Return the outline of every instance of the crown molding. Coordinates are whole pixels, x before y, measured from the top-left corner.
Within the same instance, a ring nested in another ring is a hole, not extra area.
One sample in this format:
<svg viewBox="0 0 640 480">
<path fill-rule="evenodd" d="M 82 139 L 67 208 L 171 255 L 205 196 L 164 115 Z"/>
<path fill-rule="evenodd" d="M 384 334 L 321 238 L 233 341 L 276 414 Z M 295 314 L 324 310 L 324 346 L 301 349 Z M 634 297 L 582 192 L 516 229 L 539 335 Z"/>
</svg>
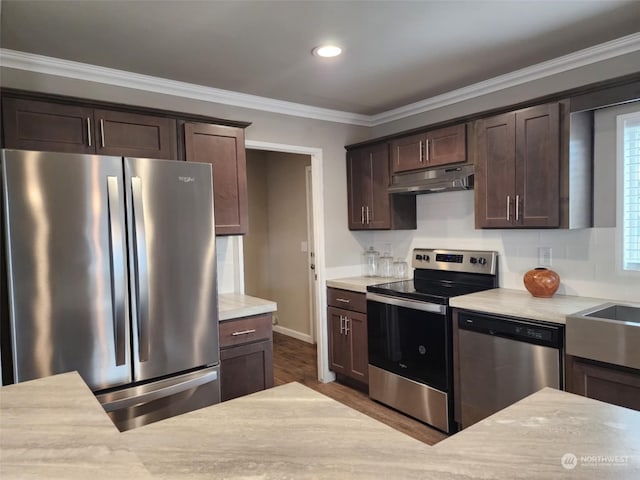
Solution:
<svg viewBox="0 0 640 480">
<path fill-rule="evenodd" d="M 2 48 L 0 52 L 0 66 L 10 68 L 88 81 L 187 98 L 220 104 L 270 112 L 286 115 L 347 124 L 370 126 L 369 116 L 347 112 L 310 106 L 292 102 L 284 101 L 237 92 L 172 80 L 56 58 Z"/>
<path fill-rule="evenodd" d="M 505 89 L 598 62 L 640 50 L 640 33 L 635 33 L 612 41 L 601 44 L 518 70 L 439 95 L 378 114 L 369 117 L 371 126 L 375 126 L 404 118 Z"/>
<path fill-rule="evenodd" d="M 177 81 L 29 53 L 0 48 L 0 66 L 123 87 L 245 108 L 292 116 L 348 124 L 371 127 L 398 120 L 525 83 L 640 50 L 640 32 L 537 64 L 401 107 L 373 115 L 365 115 L 317 107 Z"/>
</svg>

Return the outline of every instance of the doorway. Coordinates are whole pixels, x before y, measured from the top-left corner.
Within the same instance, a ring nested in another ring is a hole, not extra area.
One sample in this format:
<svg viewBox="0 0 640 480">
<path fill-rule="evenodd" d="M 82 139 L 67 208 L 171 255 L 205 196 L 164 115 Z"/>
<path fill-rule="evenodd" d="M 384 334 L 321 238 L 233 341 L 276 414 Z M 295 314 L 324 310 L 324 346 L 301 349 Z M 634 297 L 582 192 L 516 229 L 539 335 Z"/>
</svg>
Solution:
<svg viewBox="0 0 640 480">
<path fill-rule="evenodd" d="M 248 181 L 258 190 L 250 193 L 250 212 L 252 202 L 257 202 L 254 208 L 258 213 L 250 214 L 250 233 L 244 239 L 244 290 L 246 294 L 270 299 L 279 303 L 274 330 L 309 343 L 316 343 L 318 379 L 323 382 L 331 381 L 334 377 L 328 369 L 327 355 L 326 312 L 322 306 L 327 301 L 324 286 L 324 251 L 322 169 L 322 153 L 319 149 L 246 140 Z"/>
</svg>

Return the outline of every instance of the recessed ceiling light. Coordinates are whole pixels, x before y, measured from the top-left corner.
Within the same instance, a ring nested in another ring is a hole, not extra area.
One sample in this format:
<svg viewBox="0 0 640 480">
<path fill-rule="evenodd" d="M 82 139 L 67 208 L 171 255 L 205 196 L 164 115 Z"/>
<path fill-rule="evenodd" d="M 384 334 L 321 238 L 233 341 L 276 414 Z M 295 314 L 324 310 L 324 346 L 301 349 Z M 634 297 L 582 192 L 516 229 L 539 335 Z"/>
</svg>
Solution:
<svg viewBox="0 0 640 480">
<path fill-rule="evenodd" d="M 340 55 L 342 51 L 340 47 L 333 45 L 324 45 L 316 47 L 312 50 L 313 55 L 323 57 L 334 57 Z"/>
</svg>

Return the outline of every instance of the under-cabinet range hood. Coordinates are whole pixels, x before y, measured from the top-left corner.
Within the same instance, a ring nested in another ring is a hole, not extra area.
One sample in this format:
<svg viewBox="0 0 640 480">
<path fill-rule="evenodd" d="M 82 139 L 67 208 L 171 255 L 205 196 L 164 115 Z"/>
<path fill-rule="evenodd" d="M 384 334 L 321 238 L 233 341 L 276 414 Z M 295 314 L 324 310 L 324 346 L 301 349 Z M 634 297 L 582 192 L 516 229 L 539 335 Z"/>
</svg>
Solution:
<svg viewBox="0 0 640 480">
<path fill-rule="evenodd" d="M 474 179 L 474 169 L 473 165 L 465 164 L 466 165 L 452 166 L 406 173 L 396 174 L 392 176 L 391 186 L 388 188 L 389 193 L 404 194 L 420 194 L 444 192 L 444 191 L 465 190 L 473 189 Z"/>
</svg>

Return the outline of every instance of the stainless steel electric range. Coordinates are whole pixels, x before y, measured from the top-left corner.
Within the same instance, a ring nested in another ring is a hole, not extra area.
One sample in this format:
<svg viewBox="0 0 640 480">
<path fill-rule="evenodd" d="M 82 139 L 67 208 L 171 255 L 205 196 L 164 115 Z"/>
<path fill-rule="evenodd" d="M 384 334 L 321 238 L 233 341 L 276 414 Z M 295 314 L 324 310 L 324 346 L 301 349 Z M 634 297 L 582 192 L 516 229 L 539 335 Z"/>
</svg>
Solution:
<svg viewBox="0 0 640 480">
<path fill-rule="evenodd" d="M 458 429 L 453 416 L 452 322 L 449 299 L 461 295 L 498 287 L 498 268 L 497 253 L 492 251 L 446 250 L 442 249 L 414 249 L 412 260 L 414 271 L 414 280 L 387 283 L 367 287 L 368 354 L 369 358 L 369 394 L 371 398 L 446 432 L 453 433 Z"/>
</svg>

